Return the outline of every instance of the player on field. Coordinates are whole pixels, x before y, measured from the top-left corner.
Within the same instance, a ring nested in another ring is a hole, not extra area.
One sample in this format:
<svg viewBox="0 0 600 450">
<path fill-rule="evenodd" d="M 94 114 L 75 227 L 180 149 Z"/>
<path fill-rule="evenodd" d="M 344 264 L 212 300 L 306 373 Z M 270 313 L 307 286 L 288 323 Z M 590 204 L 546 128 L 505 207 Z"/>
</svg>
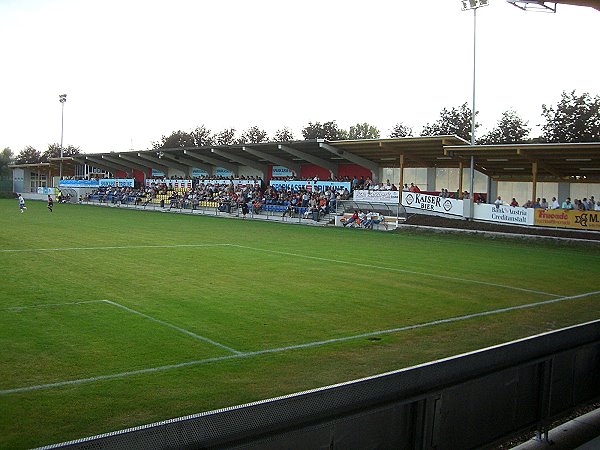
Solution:
<svg viewBox="0 0 600 450">
<path fill-rule="evenodd" d="M 51 195 L 48 195 L 48 203 L 47 207 L 51 213 L 53 210 L 53 199 Z"/>
<path fill-rule="evenodd" d="M 25 201 L 21 194 L 18 194 L 18 198 L 20 210 L 21 214 L 22 212 L 23 214 L 24 210 L 27 210 L 27 208 L 25 205 Z"/>
</svg>

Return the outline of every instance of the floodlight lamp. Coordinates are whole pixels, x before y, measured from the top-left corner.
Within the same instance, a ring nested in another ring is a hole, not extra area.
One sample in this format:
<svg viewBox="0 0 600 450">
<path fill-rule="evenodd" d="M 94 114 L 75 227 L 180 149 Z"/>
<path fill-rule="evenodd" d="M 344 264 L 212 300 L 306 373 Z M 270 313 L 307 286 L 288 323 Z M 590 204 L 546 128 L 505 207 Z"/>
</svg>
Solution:
<svg viewBox="0 0 600 450">
<path fill-rule="evenodd" d="M 480 7 L 487 6 L 489 5 L 489 0 L 461 0 L 462 6 L 462 10 L 471 10 L 476 9 Z"/>
</svg>

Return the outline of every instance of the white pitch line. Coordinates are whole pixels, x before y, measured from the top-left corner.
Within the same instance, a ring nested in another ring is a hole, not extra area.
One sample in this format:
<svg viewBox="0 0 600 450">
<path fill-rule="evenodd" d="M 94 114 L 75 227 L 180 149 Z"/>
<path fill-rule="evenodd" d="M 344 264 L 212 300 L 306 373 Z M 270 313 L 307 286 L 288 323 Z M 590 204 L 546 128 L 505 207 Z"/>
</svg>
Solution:
<svg viewBox="0 0 600 450">
<path fill-rule="evenodd" d="M 429 322 L 391 329 L 377 331 L 339 338 L 258 351 L 241 353 L 186 362 L 143 369 L 119 373 L 66 381 L 0 390 L 0 396 L 19 393 L 25 393 L 33 391 L 95 382 L 100 381 L 118 379 L 143 374 L 158 372 L 228 360 L 245 358 L 262 355 L 320 346 L 370 337 L 401 332 L 416 329 L 429 327 L 442 324 L 456 322 L 491 315 L 566 301 L 579 299 L 600 294 L 600 290 L 577 295 L 558 298 L 549 300 L 493 310 Z"/>
<path fill-rule="evenodd" d="M 175 330 L 187 335 L 195 339 L 205 342 L 223 349 L 237 355 L 241 354 L 243 353 L 212 340 L 203 336 L 198 335 L 192 332 L 185 329 L 161 320 L 136 310 L 130 308 L 115 302 L 108 300 L 104 300 L 104 302 L 129 312 L 140 316 L 150 320 L 161 325 L 168 327 Z"/>
<path fill-rule="evenodd" d="M 75 305 L 83 304 L 98 303 L 102 303 L 106 300 L 90 300 L 88 301 L 83 301 L 62 303 L 44 304 L 31 305 L 19 306 L 12 307 L 0 308 L 0 311 L 18 311 L 26 309 L 34 309 L 50 307 L 55 307 Z"/>
<path fill-rule="evenodd" d="M 0 253 L 38 252 L 65 251 L 101 250 L 128 249 L 151 249 L 155 248 L 159 249 L 170 248 L 192 248 L 209 247 L 228 246 L 229 244 L 216 243 L 214 244 L 184 244 L 162 245 L 142 245 L 120 246 L 110 246 L 88 247 L 76 247 L 54 248 L 15 249 L 0 249 Z"/>
<path fill-rule="evenodd" d="M 256 248 L 252 247 L 235 244 L 225 244 L 227 245 L 240 248 L 263 252 L 316 260 L 320 261 L 344 264 L 360 267 L 371 268 L 425 276 L 451 280 L 456 281 L 479 284 L 496 287 L 549 296 L 557 297 L 561 297 L 560 295 L 546 292 L 517 287 L 513 286 L 487 282 L 479 280 L 475 280 L 443 275 L 397 268 L 340 260 L 328 258 L 292 253 L 274 250 Z"/>
</svg>

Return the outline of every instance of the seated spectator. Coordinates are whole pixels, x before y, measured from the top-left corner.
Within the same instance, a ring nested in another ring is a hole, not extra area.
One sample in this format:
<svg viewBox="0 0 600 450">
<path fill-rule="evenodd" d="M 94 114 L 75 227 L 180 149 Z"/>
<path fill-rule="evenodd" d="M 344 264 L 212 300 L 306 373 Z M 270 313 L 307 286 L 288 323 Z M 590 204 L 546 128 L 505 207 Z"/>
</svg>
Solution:
<svg viewBox="0 0 600 450">
<path fill-rule="evenodd" d="M 540 204 L 540 208 L 544 209 L 548 209 L 549 206 L 547 201 L 546 198 L 542 198 L 542 200 Z"/>
<path fill-rule="evenodd" d="M 501 205 L 502 207 L 503 202 L 502 201 L 501 196 L 498 196 L 496 200 L 495 199 L 494 204 L 498 209 Z"/>
<path fill-rule="evenodd" d="M 560 205 L 556 197 L 552 197 L 552 203 L 550 208 L 553 209 L 559 209 L 560 207 Z"/>
<path fill-rule="evenodd" d="M 561 208 L 565 210 L 573 210 L 574 208 L 570 198 L 568 198 L 562 203 Z"/>
<path fill-rule="evenodd" d="M 512 200 L 510 204 L 511 207 L 518 207 L 519 205 L 519 204 L 514 197 L 513 199 L 512 197 Z"/>
</svg>

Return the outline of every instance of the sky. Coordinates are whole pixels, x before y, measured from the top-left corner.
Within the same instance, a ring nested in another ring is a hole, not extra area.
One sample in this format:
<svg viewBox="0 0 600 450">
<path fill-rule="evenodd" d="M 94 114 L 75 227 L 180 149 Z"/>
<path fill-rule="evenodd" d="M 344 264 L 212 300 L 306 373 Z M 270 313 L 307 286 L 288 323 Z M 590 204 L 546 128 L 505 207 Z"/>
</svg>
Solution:
<svg viewBox="0 0 600 450">
<path fill-rule="evenodd" d="M 377 127 L 385 138 L 397 122 L 411 127 L 417 136 L 425 125 L 437 121 L 443 108 L 458 107 L 466 102 L 471 109 L 473 98 L 473 11 L 462 11 L 459 0 L 302 0 L 101 0 L 0 0 L 1 69 L 0 148 L 9 147 L 15 155 L 28 145 L 45 152 L 49 144 L 60 143 L 62 122 L 63 146 L 78 146 L 83 153 L 142 150 L 177 130 L 189 132 L 202 125 L 215 132 L 234 127 L 239 134 L 254 125 L 272 134 L 287 126 L 298 140 L 307 123 L 334 121 L 343 129 L 364 121 Z M 590 8 L 559 5 L 556 14 L 525 12 L 501 0 L 490 0 L 490 5 L 477 10 L 476 103 L 479 136 L 496 126 L 503 112 L 512 109 L 533 128 L 530 137 L 538 136 L 543 104 L 556 105 L 563 91 L 599 95 L 600 60 L 597 53 L 600 12 Z M 63 110 L 58 95 L 68 94 Z"/>
</svg>

